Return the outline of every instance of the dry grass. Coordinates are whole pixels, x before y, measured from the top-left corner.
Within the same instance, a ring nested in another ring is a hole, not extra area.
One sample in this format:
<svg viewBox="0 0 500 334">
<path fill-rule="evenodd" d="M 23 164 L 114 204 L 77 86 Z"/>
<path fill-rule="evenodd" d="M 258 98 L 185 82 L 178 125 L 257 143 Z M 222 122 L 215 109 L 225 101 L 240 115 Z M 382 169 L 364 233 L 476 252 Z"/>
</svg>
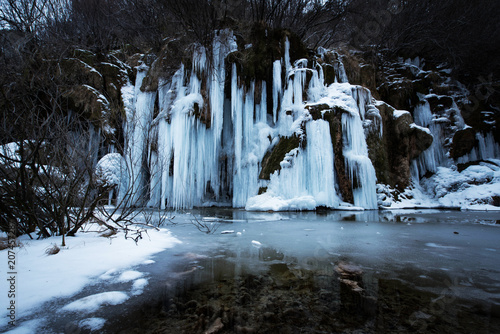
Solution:
<svg viewBox="0 0 500 334">
<path fill-rule="evenodd" d="M 8 239 L 4 237 L 0 237 L 0 250 L 3 250 L 9 248 L 8 241 Z"/>
<path fill-rule="evenodd" d="M 100 234 L 101 237 L 105 237 L 108 238 L 112 237 L 112 236 L 117 234 L 117 231 L 115 230 L 109 229 L 105 231 Z"/>
<path fill-rule="evenodd" d="M 48 255 L 54 255 L 58 253 L 59 253 L 60 249 L 57 245 L 53 244 L 45 249 L 45 253 Z"/>
</svg>

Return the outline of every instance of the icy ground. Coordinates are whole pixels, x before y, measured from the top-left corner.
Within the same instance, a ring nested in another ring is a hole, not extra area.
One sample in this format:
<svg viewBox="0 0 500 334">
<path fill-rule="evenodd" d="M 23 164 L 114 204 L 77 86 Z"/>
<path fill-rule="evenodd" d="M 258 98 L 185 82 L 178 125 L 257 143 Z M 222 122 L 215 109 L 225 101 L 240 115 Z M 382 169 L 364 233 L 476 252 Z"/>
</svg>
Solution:
<svg viewBox="0 0 500 334">
<path fill-rule="evenodd" d="M 149 281 L 142 272 L 129 269 L 140 264 L 148 265 L 155 262 L 149 259 L 154 254 L 172 247 L 181 242 L 166 229 L 156 230 L 150 229 L 136 245 L 131 239 L 125 240 L 123 232 L 108 238 L 100 236 L 97 225 L 92 224 L 85 227 L 85 233 L 77 233 L 76 237 L 66 237 L 66 247 L 61 247 L 61 237 L 53 237 L 41 240 L 32 240 L 27 236 L 18 237 L 20 247 L 16 248 L 16 261 L 17 283 L 16 289 L 17 325 L 10 333 L 40 333 L 37 329 L 45 323 L 46 317 L 60 315 L 70 312 L 85 314 L 95 311 L 105 305 L 115 305 L 123 303 L 134 295 L 140 294 Z M 124 282 L 122 291 L 107 291 L 90 295 L 61 306 L 44 310 L 50 300 L 56 298 L 67 298 L 75 295 L 87 286 L 106 281 Z M 6 284 L 7 262 L 7 249 L 0 251 L 2 262 L 2 293 L 0 298 L 2 306 L 8 305 Z M 97 331 L 106 321 L 98 317 L 89 317 L 78 322 L 79 327 Z M 11 329 L 6 306 L 0 309 L 0 332 Z M 57 244 L 61 250 L 56 254 L 48 256 L 48 250 Z"/>
</svg>

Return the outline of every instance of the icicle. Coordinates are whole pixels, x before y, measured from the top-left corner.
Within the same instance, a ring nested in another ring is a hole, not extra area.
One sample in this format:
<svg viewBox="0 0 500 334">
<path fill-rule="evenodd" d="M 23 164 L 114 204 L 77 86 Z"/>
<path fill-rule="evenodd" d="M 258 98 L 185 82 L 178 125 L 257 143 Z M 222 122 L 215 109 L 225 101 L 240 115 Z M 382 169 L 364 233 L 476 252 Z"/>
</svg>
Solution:
<svg viewBox="0 0 500 334">
<path fill-rule="evenodd" d="M 444 145 L 441 124 L 436 124 L 433 120 L 434 117 L 431 111 L 430 106 L 426 99 L 422 96 L 419 104 L 414 108 L 413 115 L 414 120 L 417 125 L 425 127 L 428 127 L 433 137 L 433 141 L 430 147 L 419 155 L 416 160 L 417 171 L 412 171 L 413 174 L 418 176 L 417 180 L 428 172 L 434 173 L 437 171 L 437 167 L 448 164 L 448 160 L 445 152 L 443 148 Z"/>
<path fill-rule="evenodd" d="M 155 94 L 150 92 L 141 92 L 139 88 L 142 84 L 142 80 L 145 78 L 148 67 L 139 67 L 136 79 L 135 90 L 135 110 L 131 110 L 131 114 L 127 114 L 126 136 L 127 140 L 125 152 L 125 156 L 128 160 L 127 164 L 129 167 L 129 189 L 122 189 L 130 197 L 130 201 L 129 205 L 142 205 L 146 195 L 146 185 L 147 181 L 144 177 L 143 163 L 145 158 L 147 140 L 147 136 L 152 118 L 152 114 L 154 107 Z M 119 197 L 123 198 L 126 194 L 122 193 Z"/>
<path fill-rule="evenodd" d="M 281 60 L 276 60 L 273 64 L 273 123 L 276 124 L 277 122 L 277 116 L 279 111 L 281 94 L 282 94 L 282 82 L 281 71 L 282 69 Z"/>
<path fill-rule="evenodd" d="M 348 78 L 343 64 L 339 56 L 338 67 L 338 74 L 339 78 L 338 78 L 339 83 L 348 83 Z"/>
<path fill-rule="evenodd" d="M 484 137 L 482 133 L 479 132 L 475 135 L 478 142 L 478 155 L 479 159 L 483 159 L 483 160 L 492 158 L 497 159 L 500 157 L 500 146 L 495 140 L 492 132 L 488 132 Z"/>
<path fill-rule="evenodd" d="M 309 85 L 307 93 L 308 103 L 312 103 L 316 102 L 322 97 L 324 89 L 324 81 L 323 72 L 321 66 L 317 66 L 316 68 L 319 68 L 319 73 L 317 70 L 313 70 L 312 73 L 312 77 L 309 83 Z"/>
<path fill-rule="evenodd" d="M 259 105 L 258 104 L 257 122 L 267 123 L 267 86 L 265 81 L 262 81 L 261 92 L 261 99 Z"/>
<path fill-rule="evenodd" d="M 232 69 L 231 92 L 231 112 L 233 124 L 234 141 L 235 165 L 235 173 L 238 174 L 241 169 L 241 163 L 243 139 L 243 126 L 242 122 L 243 104 L 243 94 L 242 89 L 238 89 L 238 85 L 236 64 L 233 64 Z"/>
<path fill-rule="evenodd" d="M 252 81 L 248 90 L 245 97 L 243 115 L 243 132 L 242 136 L 243 136 L 244 147 L 248 149 L 253 140 L 252 136 L 254 115 L 254 99 L 255 83 L 256 82 Z"/>
<path fill-rule="evenodd" d="M 369 90 L 363 87 L 359 86 L 353 86 L 352 89 L 352 95 L 357 104 L 360 114 L 362 120 L 365 120 L 366 111 L 366 107 L 370 104 L 371 100 L 371 94 Z"/>
<path fill-rule="evenodd" d="M 368 150 L 359 113 L 352 113 L 348 114 L 344 113 L 342 116 L 342 125 L 344 144 L 344 148 L 343 152 L 347 169 L 352 182 L 353 189 L 354 205 L 368 209 L 377 209 L 376 182 L 376 177 L 374 168 L 368 156 Z"/>
<path fill-rule="evenodd" d="M 286 73 L 288 73 L 291 69 L 292 68 L 290 60 L 290 43 L 288 37 L 286 37 L 285 42 L 285 55 L 284 53 L 285 67 Z"/>
<path fill-rule="evenodd" d="M 292 112 L 293 114 L 294 94 L 294 79 L 290 78 L 286 87 L 283 94 L 282 103 L 281 107 L 279 111 L 278 124 L 277 129 L 278 127 L 278 132 L 280 136 L 288 137 L 293 133 L 292 128 L 293 121 L 293 117 Z"/>
<path fill-rule="evenodd" d="M 340 200 L 335 190 L 334 157 L 331 141 L 329 123 L 323 120 L 317 120 L 306 123 L 307 145 L 305 149 L 296 148 L 289 152 L 281 163 L 281 170 L 274 173 L 271 176 L 266 196 L 270 196 L 283 205 L 279 210 L 292 210 L 313 209 L 318 206 L 338 207 Z M 250 204 L 258 200 L 259 195 L 249 200 Z"/>
</svg>

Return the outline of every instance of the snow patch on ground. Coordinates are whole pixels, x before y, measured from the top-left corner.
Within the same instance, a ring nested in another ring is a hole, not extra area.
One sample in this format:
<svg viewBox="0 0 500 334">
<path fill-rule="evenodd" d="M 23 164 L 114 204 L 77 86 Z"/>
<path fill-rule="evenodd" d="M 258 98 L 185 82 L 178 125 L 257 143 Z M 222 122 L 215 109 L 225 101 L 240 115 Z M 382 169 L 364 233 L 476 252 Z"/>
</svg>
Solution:
<svg viewBox="0 0 500 334">
<path fill-rule="evenodd" d="M 96 317 L 92 317 L 94 318 L 89 318 L 82 320 L 78 323 L 80 328 L 89 329 L 87 330 L 93 331 L 97 331 L 101 329 L 104 325 L 106 321 L 105 319 Z"/>
<path fill-rule="evenodd" d="M 131 270 L 130 271 L 126 271 L 121 274 L 118 278 L 118 281 L 121 282 L 128 282 L 139 278 L 143 276 L 143 273 L 137 271 Z"/>
<path fill-rule="evenodd" d="M 16 251 L 16 271 L 23 276 L 17 282 L 17 290 L 23 292 L 16 296 L 16 302 L 19 306 L 17 315 L 18 325 L 16 333 L 33 333 L 37 331 L 30 330 L 32 324 L 31 320 L 23 322 L 23 317 L 29 316 L 33 311 L 44 303 L 55 298 L 71 297 L 96 280 L 105 280 L 114 279 L 121 271 L 121 278 L 128 281 L 137 279 L 144 274 L 139 272 L 125 269 L 144 263 L 154 254 L 175 246 L 181 242 L 166 229 L 154 230 L 149 230 L 143 239 L 136 244 L 132 240 L 127 240 L 121 232 L 111 238 L 99 237 L 97 225 L 93 224 L 84 227 L 87 233 L 80 232 L 74 237 L 66 237 L 66 247 L 61 247 L 60 252 L 54 255 L 46 255 L 46 249 L 53 244 L 61 245 L 61 237 L 54 237 L 38 240 L 31 240 L 27 235 L 17 238 L 21 245 Z M 116 292 L 79 300 L 79 303 L 66 305 L 67 309 L 85 309 L 85 304 L 90 308 L 101 302 L 116 303 L 124 300 L 127 295 L 122 292 Z M 8 321 L 6 308 L 1 308 L 0 313 L 0 330 L 5 329 Z M 8 253 L 7 249 L 0 251 L 1 260 L 6 266 Z M 0 301 L 1 305 L 8 305 L 7 294 L 1 294 Z M 133 291 L 139 291 L 140 282 Z M 2 266 L 2 272 L 7 272 L 6 268 Z"/>
<path fill-rule="evenodd" d="M 143 289 L 147 286 L 148 282 L 148 279 L 142 278 L 135 280 L 132 286 L 132 292 L 131 290 L 132 295 L 140 295 L 143 291 Z"/>
<path fill-rule="evenodd" d="M 126 293 L 119 291 L 110 291 L 88 296 L 75 301 L 68 304 L 61 309 L 62 311 L 85 312 L 93 312 L 99 309 L 103 305 L 116 305 L 121 304 L 126 301 L 129 297 Z"/>
</svg>

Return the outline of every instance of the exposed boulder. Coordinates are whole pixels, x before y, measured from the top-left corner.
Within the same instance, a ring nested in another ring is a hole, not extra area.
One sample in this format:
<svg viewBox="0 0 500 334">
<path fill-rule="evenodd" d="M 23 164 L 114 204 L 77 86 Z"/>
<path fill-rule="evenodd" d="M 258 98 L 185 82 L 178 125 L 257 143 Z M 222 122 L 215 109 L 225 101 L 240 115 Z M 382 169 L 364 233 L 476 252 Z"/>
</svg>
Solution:
<svg viewBox="0 0 500 334">
<path fill-rule="evenodd" d="M 429 132 L 420 127 L 416 126 L 413 122 L 413 118 L 409 112 L 397 110 L 385 103 L 380 103 L 375 106 L 379 109 L 382 118 L 384 131 L 381 137 L 376 133 L 371 133 L 368 135 L 367 142 L 369 149 L 369 156 L 375 168 L 378 183 L 386 184 L 401 191 L 410 185 L 411 177 L 410 170 L 411 160 L 415 158 L 432 144 L 433 137 Z"/>
<path fill-rule="evenodd" d="M 462 156 L 470 152 L 476 145 L 477 140 L 476 139 L 476 131 L 471 127 L 465 129 L 457 131 L 453 137 L 452 146 L 450 151 L 450 155 L 453 159 L 457 159 Z"/>
</svg>

